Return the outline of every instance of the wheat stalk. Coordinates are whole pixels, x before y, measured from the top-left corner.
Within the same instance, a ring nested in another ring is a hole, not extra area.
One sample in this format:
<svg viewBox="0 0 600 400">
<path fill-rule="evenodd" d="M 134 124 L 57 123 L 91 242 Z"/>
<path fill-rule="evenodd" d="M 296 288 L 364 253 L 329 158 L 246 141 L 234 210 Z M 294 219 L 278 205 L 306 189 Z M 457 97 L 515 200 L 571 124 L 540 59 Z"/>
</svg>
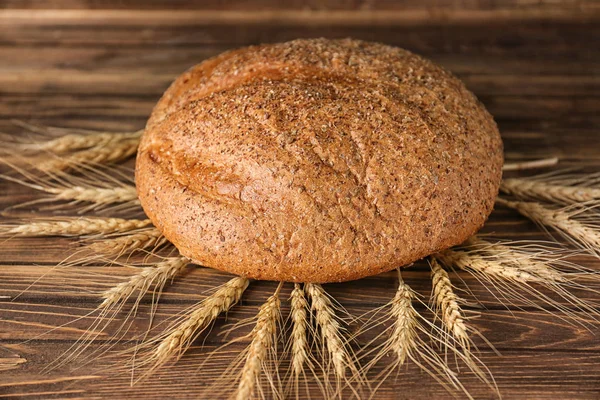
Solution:
<svg viewBox="0 0 600 400">
<path fill-rule="evenodd" d="M 274 294 L 268 298 L 266 302 L 260 307 L 257 317 L 257 322 L 250 335 L 252 340 L 249 346 L 244 366 L 243 366 L 240 379 L 235 396 L 237 400 L 246 400 L 252 397 L 259 379 L 262 366 L 267 357 L 269 351 L 276 342 L 276 334 L 277 322 L 280 317 L 280 304 L 279 295 L 280 285 Z"/>
<path fill-rule="evenodd" d="M 53 369 L 79 357 L 88 349 L 93 342 L 112 322 L 116 316 L 123 308 L 126 302 L 137 291 L 137 298 L 127 315 L 123 317 L 123 323 L 112 334 L 114 341 L 105 343 L 95 348 L 88 357 L 107 351 L 117 343 L 128 331 L 132 323 L 131 317 L 135 315 L 141 300 L 151 287 L 154 287 L 155 296 L 153 300 L 158 301 L 158 297 L 168 281 L 173 279 L 191 262 L 187 258 L 180 256 L 165 259 L 151 267 L 138 268 L 139 272 L 133 275 L 126 280 L 101 293 L 103 301 L 97 308 L 99 312 L 93 323 L 77 341 L 59 358 L 49 363 L 48 368 Z M 153 311 L 152 311 L 149 327 L 152 327 Z"/>
<path fill-rule="evenodd" d="M 149 289 L 153 285 L 158 288 L 162 288 L 167 281 L 171 280 L 189 264 L 190 260 L 184 257 L 172 257 L 164 260 L 151 267 L 142 268 L 138 273 L 132 276 L 126 281 L 120 283 L 102 294 L 103 301 L 99 307 L 101 309 L 107 309 L 124 302 L 135 292 L 139 292 L 138 298 L 141 298 Z"/>
<path fill-rule="evenodd" d="M 153 228 L 147 228 L 131 234 L 110 239 L 106 238 L 101 241 L 91 244 L 86 248 L 95 253 L 110 255 L 118 254 L 120 255 L 132 252 L 138 250 L 151 249 L 149 248 L 155 249 L 167 243 L 167 240 L 158 229 L 151 227 Z"/>
<path fill-rule="evenodd" d="M 432 280 L 432 297 L 436 308 L 440 312 L 442 321 L 448 330 L 461 345 L 465 350 L 469 348 L 470 340 L 467 326 L 464 314 L 459 304 L 459 299 L 454 290 L 448 274 L 435 259 L 430 259 L 431 274 Z"/>
<path fill-rule="evenodd" d="M 555 184 L 536 180 L 511 178 L 503 180 L 499 189 L 503 192 L 525 200 L 534 199 L 540 200 L 552 203 L 563 204 L 585 203 L 590 201 L 600 199 L 600 188 L 580 186 L 572 186 Z"/>
<path fill-rule="evenodd" d="M 597 221 L 592 219 L 591 223 L 587 223 L 579 221 L 574 218 L 581 214 L 581 210 L 574 212 L 569 212 L 569 209 L 556 209 L 548 208 L 536 202 L 512 201 L 506 200 L 502 198 L 496 198 L 497 203 L 513 209 L 540 225 L 552 228 L 572 243 L 577 246 L 588 251 L 592 254 L 600 256 L 600 233 Z"/>
<path fill-rule="evenodd" d="M 339 321 L 335 314 L 335 309 L 330 299 L 326 294 L 321 285 L 308 282 L 305 286 L 305 290 L 311 301 L 311 308 L 315 313 L 317 325 L 319 326 L 322 338 L 329 354 L 329 358 L 333 364 L 335 375 L 342 380 L 345 376 L 346 367 L 350 364 L 350 356 L 348 353 L 341 334 L 341 326 Z"/>
<path fill-rule="evenodd" d="M 78 236 L 98 234 L 105 234 L 122 233 L 131 231 L 146 227 L 152 223 L 147 219 L 142 220 L 136 219 L 106 218 L 94 218 L 90 217 L 80 218 L 66 218 L 56 218 L 36 221 L 14 225 L 0 225 L 0 235 L 30 236 Z"/>
<path fill-rule="evenodd" d="M 226 283 L 213 293 L 193 308 L 187 317 L 184 321 L 175 325 L 160 342 L 153 353 L 147 361 L 153 364 L 150 372 L 174 358 L 178 360 L 191 345 L 194 340 L 223 312 L 227 311 L 235 304 L 239 301 L 243 293 L 248 286 L 249 280 L 242 277 L 235 277 Z"/>
</svg>

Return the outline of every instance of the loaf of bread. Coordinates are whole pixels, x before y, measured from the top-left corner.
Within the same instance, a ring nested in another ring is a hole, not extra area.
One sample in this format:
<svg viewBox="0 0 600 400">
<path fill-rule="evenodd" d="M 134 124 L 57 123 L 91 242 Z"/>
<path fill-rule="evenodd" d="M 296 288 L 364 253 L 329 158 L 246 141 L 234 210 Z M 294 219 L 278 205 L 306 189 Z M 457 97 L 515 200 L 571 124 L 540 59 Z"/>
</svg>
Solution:
<svg viewBox="0 0 600 400">
<path fill-rule="evenodd" d="M 142 139 L 136 165 L 136 182 L 141 203 L 148 216 L 181 253 L 199 264 L 255 279 L 319 283 L 352 280 L 393 269 L 462 242 L 479 230 L 491 212 L 500 182 L 503 153 L 501 138 L 492 117 L 458 79 L 431 62 L 402 49 L 365 41 L 314 39 L 251 47 L 225 53 L 198 65 L 178 77 L 155 106 Z"/>
</svg>

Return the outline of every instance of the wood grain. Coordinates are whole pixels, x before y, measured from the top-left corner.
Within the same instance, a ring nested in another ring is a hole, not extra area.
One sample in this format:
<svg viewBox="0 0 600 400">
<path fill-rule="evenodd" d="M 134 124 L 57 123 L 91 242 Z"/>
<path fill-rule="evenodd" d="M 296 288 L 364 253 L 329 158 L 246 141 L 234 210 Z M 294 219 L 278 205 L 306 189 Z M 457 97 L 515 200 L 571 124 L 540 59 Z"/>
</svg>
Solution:
<svg viewBox="0 0 600 400">
<path fill-rule="evenodd" d="M 430 58 L 458 75 L 495 116 L 503 136 L 507 160 L 522 160 L 558 156 L 563 167 L 575 167 L 591 172 L 600 170 L 600 6 L 596 0 L 505 0 L 406 0 L 247 1 L 31 0 L 3 0 L 0 6 L 0 131 L 20 136 L 26 133 L 11 120 L 26 120 L 44 125 L 118 131 L 140 129 L 158 98 L 175 76 L 204 59 L 239 46 L 305 37 L 353 37 L 401 46 Z M 244 344 L 233 346 L 198 370 L 207 353 L 224 342 L 217 333 L 232 323 L 251 316 L 274 289 L 274 283 L 253 281 L 242 304 L 218 321 L 202 348 L 199 341 L 177 365 L 166 368 L 154 379 L 130 387 L 130 374 L 103 359 L 88 365 L 73 363 L 46 373 L 43 368 L 69 349 L 94 320 L 99 293 L 135 272 L 126 267 L 93 265 L 79 269 L 55 268 L 56 264 L 81 245 L 76 239 L 36 238 L 0 240 L 0 398 L 211 398 L 210 384 Z M 600 340 L 597 325 L 573 325 L 553 316 L 543 303 L 517 304 L 507 309 L 498 302 L 498 293 L 485 289 L 469 274 L 460 273 L 452 278 L 470 302 L 467 308 L 472 323 L 502 354 L 498 357 L 481 338 L 475 338 L 482 359 L 491 370 L 505 399 L 600 399 Z M 195 266 L 168 287 L 157 310 L 156 323 L 166 323 L 229 278 L 226 274 Z M 394 276 L 389 273 L 355 282 L 328 285 L 326 289 L 354 315 L 360 315 L 386 303 L 394 294 Z M 376 399 L 453 398 L 412 364 L 384 384 Z M 483 230 L 502 238 L 531 240 L 545 238 L 536 227 L 510 210 L 497 209 Z M 0 181 L 0 209 L 37 198 L 40 193 Z M 403 277 L 425 299 L 431 289 L 426 265 L 418 263 Z M 145 332 L 152 300 L 146 297 L 126 339 L 134 339 Z M 476 398 L 493 398 L 492 392 L 474 377 L 465 374 L 464 383 Z M 94 348 L 111 343 L 122 315 L 98 339 Z M 600 259 L 580 259 L 589 268 L 600 269 Z M 579 297 L 598 302 L 598 294 L 578 290 Z M 358 346 L 371 340 L 373 331 L 358 336 Z M 20 211 L 48 213 L 34 207 Z M 562 299 L 555 300 L 581 315 Z M 120 343 L 114 349 L 126 350 L 128 344 Z M 292 288 L 284 287 L 284 300 Z M 285 315 L 290 303 L 283 301 Z M 349 327 L 355 333 L 358 322 Z"/>
</svg>

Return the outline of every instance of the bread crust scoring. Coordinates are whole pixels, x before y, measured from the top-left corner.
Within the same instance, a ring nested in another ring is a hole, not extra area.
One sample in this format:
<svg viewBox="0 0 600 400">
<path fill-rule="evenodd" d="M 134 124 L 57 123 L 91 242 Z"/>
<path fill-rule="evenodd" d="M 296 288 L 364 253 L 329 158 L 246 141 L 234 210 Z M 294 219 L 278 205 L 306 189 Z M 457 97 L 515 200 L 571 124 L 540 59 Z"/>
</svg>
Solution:
<svg viewBox="0 0 600 400">
<path fill-rule="evenodd" d="M 136 182 L 141 203 L 149 217 L 182 254 L 202 265 L 257 279 L 323 283 L 356 279 L 396 268 L 462 242 L 482 227 L 492 209 L 501 178 L 502 142 L 493 118 L 458 79 L 434 64 L 402 49 L 362 41 L 313 39 L 245 48 L 223 54 L 191 68 L 171 85 L 154 109 L 142 139 L 136 165 Z"/>
</svg>

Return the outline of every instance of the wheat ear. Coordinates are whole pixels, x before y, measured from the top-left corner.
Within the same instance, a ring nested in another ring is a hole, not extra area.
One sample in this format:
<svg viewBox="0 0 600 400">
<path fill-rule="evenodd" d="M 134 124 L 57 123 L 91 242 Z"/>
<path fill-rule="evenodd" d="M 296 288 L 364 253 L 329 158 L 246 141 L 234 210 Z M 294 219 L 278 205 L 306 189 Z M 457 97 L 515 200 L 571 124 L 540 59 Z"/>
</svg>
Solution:
<svg viewBox="0 0 600 400">
<path fill-rule="evenodd" d="M 62 201 L 87 202 L 99 205 L 105 205 L 117 203 L 134 202 L 139 205 L 135 186 L 131 185 L 108 186 L 94 186 L 90 185 L 82 186 L 78 185 L 70 186 L 64 186 L 60 184 L 52 185 L 48 185 L 32 184 L 26 181 L 3 175 L 2 178 L 18 183 L 49 194 L 53 195 L 51 201 Z"/>
<path fill-rule="evenodd" d="M 91 187 L 73 186 L 75 187 L 61 188 L 49 188 L 45 190 L 48 193 L 54 194 L 56 200 L 72 200 L 80 202 L 88 202 L 96 204 L 108 204 L 129 202 L 132 201 L 137 203 L 137 194 L 134 186 L 111 187 L 107 188 L 101 187 Z"/>
<path fill-rule="evenodd" d="M 117 256 L 130 255 L 133 251 L 148 250 L 155 250 L 169 242 L 159 230 L 153 227 L 149 227 L 127 235 L 111 238 L 105 238 L 87 246 L 86 249 L 96 254 L 111 255 L 119 255 Z"/>
<path fill-rule="evenodd" d="M 49 363 L 46 369 L 51 370 L 66 364 L 76 358 L 80 358 L 79 362 L 83 363 L 93 359 L 110 350 L 129 330 L 133 321 L 131 317 L 136 315 L 141 300 L 152 287 L 153 304 L 156 305 L 165 285 L 172 280 L 189 265 L 190 260 L 182 256 L 166 258 L 150 267 L 136 268 L 140 271 L 133 275 L 127 280 L 116 285 L 102 293 L 103 302 L 97 307 L 98 315 L 92 324 L 80 338 L 59 358 Z M 135 300 L 127 313 L 123 318 L 122 323 L 112 334 L 113 341 L 105 343 L 95 348 L 87 354 L 85 359 L 81 359 L 82 354 L 88 349 L 93 342 L 113 321 L 118 313 L 124 308 L 126 303 L 137 292 Z M 150 315 L 149 327 L 151 328 L 155 310 L 154 306 Z"/>
<path fill-rule="evenodd" d="M 391 355 L 392 359 L 375 378 L 374 382 L 379 382 L 373 389 L 372 399 L 380 386 L 393 372 L 398 370 L 407 360 L 411 360 L 423 371 L 429 375 L 450 392 L 457 388 L 469 398 L 472 398 L 461 383 L 457 376 L 431 346 L 421 338 L 421 334 L 435 343 L 445 346 L 459 358 L 465 361 L 470 368 L 479 361 L 474 355 L 472 360 L 467 358 L 449 341 L 445 337 L 446 333 L 420 315 L 414 307 L 413 302 L 419 301 L 410 287 L 403 280 L 398 268 L 398 286 L 394 297 L 390 302 L 374 312 L 373 317 L 369 319 L 369 323 L 363 327 L 362 333 L 383 326 L 384 328 L 364 347 L 371 349 L 361 356 L 371 359 L 365 366 L 368 371 L 381 361 Z M 374 318 L 382 310 L 386 310 L 382 317 Z M 376 346 L 372 345 L 384 339 L 382 343 Z"/>
<path fill-rule="evenodd" d="M 250 335 L 252 339 L 248 349 L 244 365 L 242 369 L 240 379 L 235 396 L 236 400 L 245 400 L 250 399 L 254 395 L 256 386 L 259 382 L 260 374 L 269 352 L 276 343 L 276 337 L 277 323 L 280 317 L 280 307 L 279 292 L 281 287 L 281 283 L 274 294 L 268 298 L 266 302 L 260 307 L 257 317 L 257 322 Z"/>
<path fill-rule="evenodd" d="M 531 299 L 537 299 L 560 311 L 567 319 L 562 318 L 567 322 L 580 322 L 580 317 L 567 306 L 537 290 L 531 284 L 540 285 L 557 295 L 563 300 L 580 311 L 587 313 L 592 319 L 596 319 L 599 315 L 597 303 L 583 299 L 572 293 L 571 288 L 597 294 L 597 290 L 584 282 L 589 281 L 596 281 L 600 278 L 598 273 L 575 264 L 567 260 L 575 253 L 554 247 L 542 246 L 530 243 L 522 246 L 509 242 L 491 242 L 475 236 L 467 241 L 464 254 L 468 257 L 486 258 L 490 263 L 503 268 L 522 271 L 534 277 L 526 282 L 513 280 L 513 284 L 524 287 L 527 291 L 527 295 L 523 295 L 513 290 L 498 280 L 499 276 L 478 275 L 488 282 L 495 281 L 492 286 L 501 287 L 503 297 L 511 296 L 531 306 L 537 307 Z"/>
<path fill-rule="evenodd" d="M 190 260 L 184 257 L 172 257 L 158 263 L 154 266 L 142 268 L 138 273 L 132 276 L 126 281 L 120 283 L 102 294 L 103 301 L 99 307 L 101 309 L 108 309 L 124 302 L 135 292 L 139 292 L 138 300 L 153 286 L 161 289 L 168 281 L 172 279 L 185 268 L 189 265 Z"/>
<path fill-rule="evenodd" d="M 335 313 L 335 309 L 330 298 L 329 298 L 320 284 L 308 283 L 305 286 L 305 290 L 311 301 L 311 308 L 315 314 L 316 321 L 321 333 L 322 338 L 329 355 L 329 359 L 332 363 L 334 367 L 334 373 L 338 379 L 345 379 L 346 369 L 351 363 L 351 357 L 344 342 L 341 330 L 341 325 Z"/>
<path fill-rule="evenodd" d="M 568 280 L 564 274 L 557 278 L 553 275 L 561 272 L 537 262 L 535 254 L 530 256 L 533 266 L 529 268 L 525 266 L 527 262 L 526 253 L 516 251 L 508 252 L 489 247 L 482 251 L 482 247 L 475 247 L 475 250 L 446 250 L 433 256 L 450 269 L 454 267 L 467 271 L 480 281 L 485 288 L 496 295 L 491 289 L 495 288 L 498 294 L 503 298 L 514 304 L 514 300 L 527 306 L 536 308 L 544 312 L 548 312 L 568 323 L 574 323 L 583 324 L 582 318 L 567 306 L 539 290 L 536 286 L 541 286 L 553 292 L 581 311 L 586 312 L 591 319 L 596 319 L 600 314 L 597 310 L 598 304 L 579 298 L 570 292 L 569 287 L 595 292 L 592 288 Z M 561 312 L 559 313 L 542 306 L 538 302 L 546 304 Z"/>
<path fill-rule="evenodd" d="M 492 259 L 488 259 L 479 254 L 471 252 L 467 252 L 462 250 L 452 250 L 448 249 L 434 255 L 435 258 L 448 267 L 454 266 L 464 270 L 480 273 L 510 281 L 523 283 L 536 282 L 543 282 L 543 280 L 535 275 L 526 271 L 496 261 Z"/>
<path fill-rule="evenodd" d="M 131 134 L 110 140 L 98 145 L 75 152 L 53 157 L 49 159 L 40 157 L 40 162 L 33 164 L 36 168 L 42 171 L 58 171 L 70 168 L 78 168 L 85 165 L 89 165 L 112 164 L 126 159 L 136 154 L 139 143 L 139 137 L 141 136 L 142 130 Z"/>
<path fill-rule="evenodd" d="M 511 163 L 505 163 L 502 168 L 503 171 L 518 171 L 531 169 L 548 167 L 556 165 L 559 160 L 555 157 L 551 157 L 553 158 L 539 159 L 540 160 L 527 161 Z"/>
<path fill-rule="evenodd" d="M 242 295 L 248 286 L 249 280 L 242 277 L 235 277 L 226 283 L 205 299 L 198 304 L 194 306 L 184 320 L 176 323 L 156 340 L 152 340 L 159 343 L 155 349 L 148 357 L 144 359 L 144 364 L 150 364 L 151 367 L 145 375 L 151 374 L 155 370 L 171 360 L 178 360 L 182 356 L 201 333 L 222 313 L 227 311 L 240 300 Z"/>
<path fill-rule="evenodd" d="M 399 366 L 403 364 L 407 358 L 412 357 L 413 352 L 417 349 L 417 341 L 418 333 L 417 329 L 418 323 L 418 314 L 412 303 L 414 299 L 414 294 L 410 288 L 404 283 L 399 272 L 399 281 L 398 288 L 392 303 L 391 313 L 394 320 L 394 327 L 390 339 L 391 350 L 395 353 Z"/>
<path fill-rule="evenodd" d="M 477 236 L 473 236 L 465 243 L 468 245 L 499 260 L 504 263 L 520 269 L 549 282 L 566 282 L 567 280 L 564 274 L 549 265 L 545 262 L 540 261 L 548 251 L 529 252 L 529 253 L 521 251 L 517 248 L 496 242 L 491 242 L 483 239 Z M 554 251 L 552 255 L 557 261 L 557 255 Z"/>
<path fill-rule="evenodd" d="M 551 203 L 569 205 L 571 204 L 584 203 L 600 199 L 600 188 L 580 186 L 572 186 L 549 183 L 532 179 L 521 179 L 514 178 L 503 180 L 499 189 L 503 192 L 524 200 L 535 199 Z"/>
<path fill-rule="evenodd" d="M 49 194 L 50 198 L 43 198 L 21 204 L 12 208 L 29 206 L 38 203 L 64 201 L 71 205 L 77 205 L 81 203 L 90 203 L 79 211 L 83 213 L 93 209 L 99 209 L 117 205 L 122 208 L 131 208 L 139 205 L 136 189 L 132 182 L 128 183 L 120 181 L 106 172 L 99 169 L 90 168 L 82 171 L 83 175 L 79 176 L 61 172 L 48 173 L 44 176 L 39 176 L 4 159 L 0 160 L 20 174 L 23 178 L 0 174 L 0 178 Z M 117 170 L 110 173 L 126 180 L 131 180 L 124 174 Z"/>
<path fill-rule="evenodd" d="M 540 226 L 552 228 L 560 234 L 574 245 L 587 251 L 592 254 L 600 257 L 600 217 L 593 215 L 585 215 L 585 210 L 568 208 L 558 209 L 549 208 L 535 202 L 512 201 L 497 197 L 496 202 L 507 207 L 514 209 Z"/>
<path fill-rule="evenodd" d="M 101 147 L 126 140 L 139 139 L 143 131 L 129 132 L 101 132 L 87 131 L 84 133 L 68 129 L 54 128 L 40 128 L 30 125 L 22 125 L 23 127 L 40 134 L 41 139 L 35 140 L 28 142 L 22 141 L 13 144 L 15 150 L 27 153 L 36 152 L 47 152 L 55 154 L 61 154 L 97 147 Z M 57 133 L 63 135 L 55 138 L 49 138 L 52 133 Z"/>
<path fill-rule="evenodd" d="M 291 337 L 292 345 L 291 356 L 292 354 L 292 370 L 296 381 L 303 372 L 305 364 L 310 364 L 309 353 L 310 352 L 307 335 L 308 335 L 308 303 L 305 296 L 303 288 L 299 284 L 295 283 L 294 288 L 291 293 L 291 317 L 293 325 Z"/>
<path fill-rule="evenodd" d="M 468 330 L 465 315 L 459 304 L 460 299 L 456 294 L 447 272 L 441 266 L 438 261 L 430 258 L 429 263 L 431 268 L 432 288 L 432 298 L 435 308 L 441 315 L 441 319 L 445 327 L 467 352 L 470 347 L 471 341 L 468 334 Z"/>
<path fill-rule="evenodd" d="M 17 224 L 4 224 L 0 225 L 0 236 L 24 236 L 28 237 L 37 236 L 77 236 L 120 233 L 128 232 L 140 229 L 151 225 L 151 221 L 147 219 L 142 220 L 136 219 L 104 218 L 94 218 L 90 217 L 82 218 L 60 218 L 56 218 L 35 220 L 32 222 Z"/>
</svg>

